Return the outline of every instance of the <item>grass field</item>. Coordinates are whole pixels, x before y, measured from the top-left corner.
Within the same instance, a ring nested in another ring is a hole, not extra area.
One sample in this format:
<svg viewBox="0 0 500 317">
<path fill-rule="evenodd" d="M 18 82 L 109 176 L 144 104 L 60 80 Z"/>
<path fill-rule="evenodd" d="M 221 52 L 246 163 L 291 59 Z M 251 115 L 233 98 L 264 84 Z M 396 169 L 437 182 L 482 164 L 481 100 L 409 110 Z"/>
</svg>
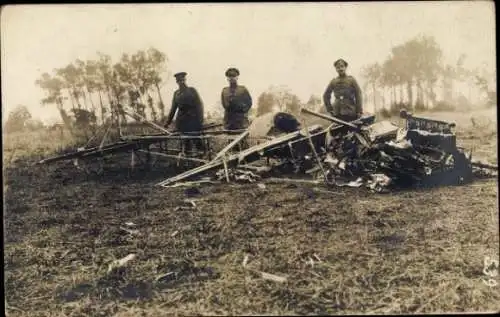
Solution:
<svg viewBox="0 0 500 317">
<path fill-rule="evenodd" d="M 197 190 L 181 188 L 160 188 L 152 186 L 174 172 L 174 167 L 158 166 L 153 171 L 127 170 L 128 157 L 109 159 L 102 175 L 85 174 L 66 161 L 46 166 L 30 165 L 67 143 L 56 134 L 6 136 L 4 140 L 4 257 L 6 310 L 9 316 L 151 316 L 178 315 L 274 315 L 487 312 L 500 311 L 500 290 L 499 277 L 491 277 L 483 272 L 486 257 L 499 260 L 498 179 L 481 179 L 469 185 L 383 194 L 373 194 L 364 189 L 338 188 L 326 191 L 307 185 L 266 184 L 265 189 L 253 184 L 226 184 L 201 187 Z M 474 155 L 497 165 L 497 126 L 495 109 L 471 114 L 431 114 L 427 116 L 456 120 L 458 142 L 467 148 L 474 148 Z M 130 254 L 137 255 L 126 267 L 108 272 L 109 263 Z M 282 278 L 268 279 L 259 272 L 265 272 Z M 191 199 L 195 204 L 187 204 L 184 199 Z"/>
</svg>

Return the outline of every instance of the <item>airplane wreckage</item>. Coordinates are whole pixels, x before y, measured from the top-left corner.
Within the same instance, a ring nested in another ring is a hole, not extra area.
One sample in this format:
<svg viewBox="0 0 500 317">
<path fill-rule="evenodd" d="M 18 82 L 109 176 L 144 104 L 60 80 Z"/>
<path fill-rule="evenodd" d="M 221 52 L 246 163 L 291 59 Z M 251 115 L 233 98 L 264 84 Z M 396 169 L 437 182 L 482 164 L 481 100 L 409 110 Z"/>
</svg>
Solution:
<svg viewBox="0 0 500 317">
<path fill-rule="evenodd" d="M 443 185 L 459 185 L 471 182 L 476 175 L 489 175 L 498 171 L 497 166 L 472 161 L 472 152 L 458 146 L 454 130 L 456 124 L 413 116 L 404 110 L 399 114 L 405 123 L 402 128 L 389 121 L 375 122 L 375 116 L 365 116 L 355 121 L 347 122 L 329 115 L 302 109 L 299 117 L 283 112 L 265 114 L 254 119 L 248 129 L 237 131 L 217 130 L 221 124 L 206 125 L 198 136 L 169 131 L 133 112 L 124 111 L 127 115 L 161 132 L 157 134 L 123 136 L 120 129 L 120 141 L 104 146 L 105 134 L 99 147 L 81 148 L 74 152 L 42 160 L 36 164 L 46 164 L 63 160 L 83 160 L 123 152 L 131 152 L 133 163 L 140 152 L 144 155 L 146 164 L 151 164 L 151 157 L 155 156 L 199 165 L 193 168 L 158 183 L 157 186 L 170 187 L 208 183 L 274 181 L 324 184 L 329 187 L 336 186 L 366 187 L 378 192 L 385 192 L 391 189 Z M 205 146 L 202 153 L 193 152 L 185 153 L 182 139 L 201 139 Z M 213 151 L 216 143 L 226 145 L 219 151 Z M 251 140 L 252 146 L 240 147 Z"/>
</svg>

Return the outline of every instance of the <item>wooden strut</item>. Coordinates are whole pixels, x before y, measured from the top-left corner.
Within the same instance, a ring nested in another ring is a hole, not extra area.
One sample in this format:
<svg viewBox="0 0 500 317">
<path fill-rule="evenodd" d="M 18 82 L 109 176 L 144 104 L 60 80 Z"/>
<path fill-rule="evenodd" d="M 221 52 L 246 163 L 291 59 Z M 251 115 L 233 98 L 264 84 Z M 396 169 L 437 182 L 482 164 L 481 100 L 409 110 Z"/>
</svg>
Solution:
<svg viewBox="0 0 500 317">
<path fill-rule="evenodd" d="M 164 128 L 148 120 L 135 112 L 131 113 L 125 110 L 122 110 L 125 114 L 136 120 L 137 120 L 137 118 L 141 119 L 139 120 L 147 124 L 151 127 L 155 128 L 169 135 L 171 134 L 171 132 Z"/>
<path fill-rule="evenodd" d="M 154 155 L 155 155 L 168 158 L 179 159 L 187 161 L 189 161 L 201 163 L 208 163 L 209 161 L 201 159 L 196 158 L 184 157 L 180 157 L 176 155 L 161 153 L 162 152 L 149 151 L 141 149 L 138 150 L 138 152 L 147 153 Z"/>
<path fill-rule="evenodd" d="M 97 136 L 104 128 L 108 123 L 106 121 L 106 124 L 104 124 L 98 128 L 95 134 L 90 138 L 85 146 L 86 147 L 88 146 L 93 139 L 97 137 Z"/>
<path fill-rule="evenodd" d="M 108 135 L 110 130 L 111 130 L 112 125 L 110 121 L 109 125 L 104 134 L 100 144 L 99 147 L 100 151 L 103 148 L 105 141 Z"/>
<path fill-rule="evenodd" d="M 228 169 L 226 157 L 226 155 L 225 155 L 222 157 L 224 168 L 226 180 L 229 184 L 230 181 Z"/>
<path fill-rule="evenodd" d="M 245 158 L 251 154 L 258 154 L 260 155 L 268 148 L 276 145 L 285 143 L 299 136 L 301 131 L 296 131 L 291 133 L 281 136 L 269 141 L 255 146 L 238 153 L 232 154 L 227 157 L 226 163 L 239 162 L 243 161 Z M 208 171 L 219 166 L 223 165 L 223 160 L 219 158 L 199 167 L 190 170 L 165 180 L 157 184 L 159 186 L 164 186 L 184 179 L 198 174 L 204 172 Z M 321 126 L 316 125 L 308 128 L 312 131 Z"/>
<path fill-rule="evenodd" d="M 242 133 L 225 147 L 212 159 L 212 163 L 213 162 L 225 156 L 227 151 L 228 152 L 231 149 L 244 138 L 249 134 L 249 131 L 248 130 Z"/>
<path fill-rule="evenodd" d="M 351 122 L 347 122 L 343 120 L 339 119 L 335 117 L 326 115 L 309 110 L 305 108 L 303 108 L 302 107 L 301 112 L 308 114 L 313 115 L 320 118 L 346 126 L 350 127 L 354 129 L 359 130 L 359 127 Z M 352 122 L 357 122 L 357 120 L 356 120 Z"/>
<path fill-rule="evenodd" d="M 264 180 L 265 183 L 297 183 L 312 184 L 316 184 L 314 185 L 320 184 L 320 182 L 316 180 L 299 179 L 281 178 L 275 178 L 271 177 Z"/>
<path fill-rule="evenodd" d="M 306 136 L 308 139 L 309 144 L 313 153 L 322 172 L 324 177 L 325 183 L 328 184 L 328 178 L 326 173 L 324 169 L 321 161 L 313 143 L 306 124 L 304 120 L 303 122 L 304 126 L 305 126 Z"/>
</svg>

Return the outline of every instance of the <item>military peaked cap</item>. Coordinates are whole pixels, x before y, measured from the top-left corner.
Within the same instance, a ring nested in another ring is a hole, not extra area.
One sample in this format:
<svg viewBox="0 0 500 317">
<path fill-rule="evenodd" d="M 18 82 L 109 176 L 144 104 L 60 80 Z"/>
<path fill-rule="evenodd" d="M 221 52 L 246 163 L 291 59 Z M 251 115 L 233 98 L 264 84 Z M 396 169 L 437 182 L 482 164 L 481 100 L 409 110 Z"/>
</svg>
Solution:
<svg viewBox="0 0 500 317">
<path fill-rule="evenodd" d="M 341 58 L 339 59 L 334 62 L 334 66 L 336 67 L 339 63 L 342 63 L 346 66 L 348 66 L 348 63 L 343 59 Z"/>
<path fill-rule="evenodd" d="M 240 74 L 239 70 L 235 68 L 230 68 L 226 70 L 225 74 L 227 77 L 230 76 L 239 76 Z"/>
<path fill-rule="evenodd" d="M 184 79 L 186 77 L 187 73 L 185 72 L 180 72 L 175 74 L 174 75 L 174 76 L 177 80 L 182 79 Z"/>
</svg>

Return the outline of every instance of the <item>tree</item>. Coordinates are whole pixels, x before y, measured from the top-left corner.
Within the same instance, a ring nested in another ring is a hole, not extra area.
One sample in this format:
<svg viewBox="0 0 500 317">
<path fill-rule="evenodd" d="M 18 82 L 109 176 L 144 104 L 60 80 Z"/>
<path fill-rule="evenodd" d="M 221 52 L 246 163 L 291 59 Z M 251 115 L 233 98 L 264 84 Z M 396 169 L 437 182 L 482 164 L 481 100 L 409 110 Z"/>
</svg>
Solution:
<svg viewBox="0 0 500 317">
<path fill-rule="evenodd" d="M 274 97 L 271 93 L 267 92 L 264 92 L 259 95 L 257 102 L 257 107 L 256 116 L 260 116 L 266 113 L 271 112 L 274 106 L 275 100 L 274 102 Z"/>
<path fill-rule="evenodd" d="M 155 88 L 159 99 L 158 107 L 159 107 L 161 119 L 165 116 L 165 105 L 162 98 L 160 90 L 160 86 L 162 83 L 162 74 L 167 73 L 167 68 L 166 64 L 168 60 L 165 54 L 155 48 L 152 47 L 148 49 L 147 54 L 149 58 L 149 67 L 146 72 L 148 79 Z"/>
<path fill-rule="evenodd" d="M 375 109 L 377 107 L 377 103 L 375 90 L 377 85 L 382 86 L 384 95 L 388 90 L 390 98 L 390 103 L 393 108 L 398 104 L 396 108 L 404 106 L 411 109 L 414 105 L 425 108 L 429 106 L 429 103 L 435 104 L 436 100 L 436 96 L 434 88 L 439 77 L 443 71 L 441 64 L 442 54 L 441 49 L 433 37 L 423 35 L 411 39 L 399 45 L 393 47 L 389 55 L 380 67 L 377 63 L 366 66 L 363 70 L 363 76 L 372 88 Z M 416 100 L 414 100 L 413 91 L 415 87 L 416 93 Z"/>
<path fill-rule="evenodd" d="M 441 67 L 442 51 L 436 41 L 434 37 L 427 36 L 423 36 L 418 39 L 421 49 L 421 53 L 418 66 L 421 71 L 421 77 L 426 85 L 425 94 L 428 101 L 424 103 L 424 104 L 427 109 L 429 105 L 429 101 L 434 105 L 436 101 L 436 96 L 433 88 L 437 81 L 438 76 L 441 72 Z"/>
<path fill-rule="evenodd" d="M 68 93 L 71 99 L 73 109 L 77 108 L 79 109 L 81 108 L 80 97 L 81 94 L 79 88 L 79 78 L 78 80 L 79 73 L 78 69 L 73 64 L 69 64 L 65 67 L 56 69 L 56 75 L 61 78 Z"/>
<path fill-rule="evenodd" d="M 300 110 L 301 105 L 300 99 L 294 94 L 290 90 L 290 89 L 285 86 L 271 86 L 269 91 L 273 96 L 273 98 L 278 109 L 278 111 L 285 112 L 289 112 L 293 114 L 297 114 Z"/>
<path fill-rule="evenodd" d="M 97 53 L 99 58 L 97 62 L 98 79 L 99 92 L 100 90 L 99 96 L 101 104 L 101 112 L 103 117 L 106 110 L 102 103 L 103 97 L 106 96 L 108 101 L 109 109 L 112 119 L 116 117 L 116 111 L 113 106 L 113 96 L 112 92 L 113 78 L 113 74 L 111 60 L 111 56 L 99 52 Z"/>
<path fill-rule="evenodd" d="M 166 63 L 167 59 L 165 54 L 154 48 L 146 50 L 140 50 L 132 54 L 124 53 L 118 62 L 113 63 L 109 55 L 97 52 L 97 60 L 86 60 L 76 59 L 74 63 L 53 70 L 53 75 L 45 73 L 36 82 L 46 93 L 46 97 L 42 100 L 42 104 L 56 104 L 66 123 L 70 117 L 63 107 L 66 100 L 70 100 L 73 118 L 80 122 L 92 122 L 93 118 L 101 117 L 101 123 L 105 122 L 104 116 L 109 112 L 112 120 L 126 120 L 124 113 L 120 109 L 126 106 L 130 106 L 137 112 L 146 116 L 146 108 L 153 120 L 157 120 L 158 111 L 164 117 L 165 108 L 160 91 L 160 87 L 163 81 L 162 76 L 167 70 Z M 98 115 L 95 100 L 98 99 L 100 108 L 100 115 Z M 93 114 L 84 114 L 85 112 L 76 110 L 84 110 Z M 155 97 L 159 98 L 159 102 L 155 102 Z"/>
<path fill-rule="evenodd" d="M 268 112 L 271 112 L 276 109 L 277 111 L 284 112 L 288 112 L 295 115 L 299 114 L 301 106 L 301 102 L 299 98 L 294 94 L 285 86 L 270 86 L 267 91 L 262 93 L 259 97 L 257 103 L 257 116 L 261 115 Z"/>
<path fill-rule="evenodd" d="M 489 107 L 497 105 L 497 101 L 496 92 L 494 88 L 490 88 L 487 77 L 488 77 L 488 74 L 476 74 L 475 77 L 475 84 L 478 88 L 480 92 L 484 97 L 485 103 Z"/>
<path fill-rule="evenodd" d="M 31 114 L 25 105 L 17 105 L 13 110 L 9 112 L 9 114 L 5 124 L 5 132 L 9 133 L 14 132 L 22 131 L 24 129 L 26 122 L 32 118 Z"/>
<path fill-rule="evenodd" d="M 63 90 L 65 86 L 63 80 L 57 77 L 52 77 L 47 73 L 43 73 L 41 77 L 35 81 L 35 84 L 41 87 L 46 93 L 46 97 L 41 100 L 42 106 L 49 104 L 55 104 L 66 127 L 71 131 L 72 125 L 71 120 L 64 109 L 64 101 L 68 98 L 63 96 Z"/>
<path fill-rule="evenodd" d="M 323 103 L 322 99 L 320 97 L 313 94 L 310 97 L 306 104 L 303 106 L 307 109 L 314 111 L 318 111 L 322 107 Z"/>
<path fill-rule="evenodd" d="M 362 71 L 363 75 L 367 82 L 367 84 L 371 86 L 373 101 L 374 108 L 374 112 L 376 113 L 378 109 L 376 88 L 379 83 L 380 83 L 382 72 L 382 68 L 378 63 L 374 63 L 365 67 Z"/>
<path fill-rule="evenodd" d="M 87 131 L 88 128 L 91 127 L 95 126 L 97 119 L 94 113 L 88 110 L 82 109 L 73 109 L 73 111 L 75 119 L 75 123 L 76 127 L 82 130 Z"/>
</svg>

